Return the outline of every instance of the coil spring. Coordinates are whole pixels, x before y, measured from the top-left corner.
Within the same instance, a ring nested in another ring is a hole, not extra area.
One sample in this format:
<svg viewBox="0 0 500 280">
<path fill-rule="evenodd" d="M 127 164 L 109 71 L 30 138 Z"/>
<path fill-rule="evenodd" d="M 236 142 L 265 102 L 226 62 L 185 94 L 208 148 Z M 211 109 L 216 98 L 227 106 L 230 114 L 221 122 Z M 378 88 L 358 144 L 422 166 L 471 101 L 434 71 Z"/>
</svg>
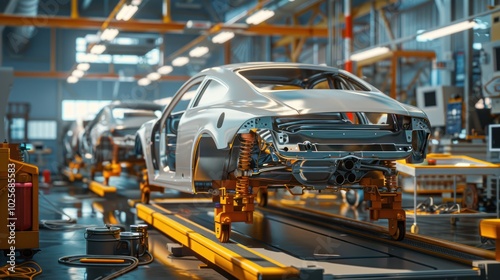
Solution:
<svg viewBox="0 0 500 280">
<path fill-rule="evenodd" d="M 383 163 L 391 169 L 391 173 L 385 175 L 385 188 L 386 186 L 389 190 L 393 190 L 395 188 L 397 188 L 397 181 L 396 162 L 394 161 L 387 161 Z"/>
<path fill-rule="evenodd" d="M 250 170 L 251 156 L 251 152 L 254 145 L 254 135 L 250 133 L 246 133 L 241 135 L 241 142 L 239 158 L 238 165 L 238 170 L 243 171 L 243 175 L 237 177 L 236 188 L 236 195 L 245 195 L 249 194 L 249 177 L 245 175 L 245 171 Z"/>
</svg>

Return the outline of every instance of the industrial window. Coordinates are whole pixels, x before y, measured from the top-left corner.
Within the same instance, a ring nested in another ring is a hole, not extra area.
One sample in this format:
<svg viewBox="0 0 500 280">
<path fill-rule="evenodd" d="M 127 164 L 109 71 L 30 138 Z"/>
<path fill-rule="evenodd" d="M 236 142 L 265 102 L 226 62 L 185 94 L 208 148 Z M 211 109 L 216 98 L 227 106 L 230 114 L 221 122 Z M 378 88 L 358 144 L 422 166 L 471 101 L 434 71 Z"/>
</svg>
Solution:
<svg viewBox="0 0 500 280">
<path fill-rule="evenodd" d="M 122 55 L 98 54 L 100 55 L 88 53 L 87 52 L 88 43 L 86 38 L 80 37 L 76 39 L 76 62 L 79 63 L 87 62 L 90 63 L 98 63 L 107 64 L 111 63 L 118 64 L 134 64 L 146 63 L 150 65 L 158 65 L 160 62 L 160 52 L 158 48 L 153 48 L 143 55 L 135 55 L 131 54 L 127 55 Z M 118 45 L 128 46 L 131 45 L 135 45 L 139 46 L 138 39 L 132 38 L 121 37 L 113 40 L 112 43 Z M 93 40 L 91 37 L 87 36 L 89 40 Z"/>
<path fill-rule="evenodd" d="M 111 100 L 62 100 L 62 121 L 84 120 L 93 119 L 93 118 L 101 108 L 110 103 L 111 103 Z"/>
<path fill-rule="evenodd" d="M 10 135 L 11 139 L 9 140 L 24 140 L 25 138 L 25 119 L 23 118 L 13 118 L 11 121 L 9 129 L 10 129 Z"/>
<path fill-rule="evenodd" d="M 28 140 L 53 140 L 57 139 L 57 122 L 52 120 L 28 120 Z"/>
</svg>

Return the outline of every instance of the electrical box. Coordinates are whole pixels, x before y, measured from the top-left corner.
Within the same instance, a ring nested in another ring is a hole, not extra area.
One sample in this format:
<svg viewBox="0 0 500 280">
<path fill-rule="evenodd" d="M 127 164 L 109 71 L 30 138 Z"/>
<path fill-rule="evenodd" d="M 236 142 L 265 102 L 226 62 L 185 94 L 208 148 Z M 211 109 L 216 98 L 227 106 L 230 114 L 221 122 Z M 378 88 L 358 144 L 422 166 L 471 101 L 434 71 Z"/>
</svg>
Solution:
<svg viewBox="0 0 500 280">
<path fill-rule="evenodd" d="M 449 86 L 441 86 L 426 86 L 417 88 L 417 93 L 416 97 L 417 101 L 417 106 L 421 109 L 426 113 L 428 117 L 432 127 L 445 127 L 446 125 L 448 109 L 449 100 L 454 99 L 463 95 L 463 88 L 459 87 Z"/>
</svg>

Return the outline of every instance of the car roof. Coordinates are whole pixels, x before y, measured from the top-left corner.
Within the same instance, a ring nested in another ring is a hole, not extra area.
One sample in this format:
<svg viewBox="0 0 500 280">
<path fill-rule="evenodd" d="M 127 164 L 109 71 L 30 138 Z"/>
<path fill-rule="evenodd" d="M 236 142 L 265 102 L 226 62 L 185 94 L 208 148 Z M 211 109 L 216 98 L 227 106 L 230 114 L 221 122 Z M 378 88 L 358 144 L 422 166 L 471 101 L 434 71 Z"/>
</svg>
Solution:
<svg viewBox="0 0 500 280">
<path fill-rule="evenodd" d="M 249 62 L 245 63 L 240 63 L 230 64 L 209 68 L 207 68 L 201 72 L 226 70 L 229 71 L 236 71 L 255 68 L 272 68 L 291 67 L 304 68 L 325 70 L 326 71 L 339 70 L 338 68 L 320 65 L 302 63 L 284 62 Z"/>
<path fill-rule="evenodd" d="M 249 62 L 245 63 L 241 63 L 229 64 L 216 67 L 208 68 L 203 70 L 193 77 L 197 77 L 209 75 L 210 76 L 219 76 L 217 77 L 235 75 L 240 71 L 260 69 L 273 69 L 296 68 L 302 70 L 308 70 L 330 72 L 337 72 L 349 76 L 365 86 L 369 91 L 378 92 L 380 91 L 369 83 L 349 72 L 341 69 L 329 66 L 312 64 L 303 63 L 285 62 Z"/>
</svg>

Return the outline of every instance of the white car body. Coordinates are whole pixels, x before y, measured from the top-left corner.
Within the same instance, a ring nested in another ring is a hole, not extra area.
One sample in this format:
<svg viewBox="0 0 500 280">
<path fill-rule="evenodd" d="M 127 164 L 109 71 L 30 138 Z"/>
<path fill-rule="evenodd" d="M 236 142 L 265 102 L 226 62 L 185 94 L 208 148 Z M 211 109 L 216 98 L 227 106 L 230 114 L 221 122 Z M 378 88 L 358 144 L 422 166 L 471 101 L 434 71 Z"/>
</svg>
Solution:
<svg viewBox="0 0 500 280">
<path fill-rule="evenodd" d="M 235 176 L 241 142 L 238 135 L 245 133 L 255 133 L 257 145 L 262 149 L 253 155 L 251 180 L 257 180 L 259 185 L 299 185 L 311 189 L 323 189 L 333 185 L 344 186 L 355 185 L 370 171 L 382 170 L 391 173 L 387 166 L 381 167 L 385 162 L 406 158 L 413 162 L 420 162 L 425 158 L 430 125 L 424 112 L 418 108 L 398 102 L 352 74 L 332 67 L 292 63 L 279 63 L 266 62 L 235 64 L 207 69 L 194 76 L 181 87 L 159 119 L 147 122 L 138 130 L 136 142 L 137 151 L 144 156 L 148 172 L 149 184 L 189 193 L 210 192 L 218 186 L 215 182 L 220 182 Z M 384 128 L 387 124 L 369 123 L 355 127 L 346 118 L 352 111 L 355 116 L 353 122 L 369 121 L 365 116 L 385 116 L 387 123 L 395 122 L 391 131 Z M 274 89 L 263 85 L 274 73 L 278 79 L 283 72 L 282 83 L 272 85 Z M 192 96 L 185 110 L 177 111 L 176 104 L 187 103 L 186 96 Z M 177 122 L 177 131 L 170 130 L 171 122 Z M 301 80 L 308 72 L 316 76 Z M 296 89 L 299 84 L 311 89 Z M 325 85 L 340 89 L 323 89 Z M 179 119 L 172 118 L 176 113 L 181 115 Z M 264 160 L 259 156 L 266 153 Z M 289 74 L 297 77 L 285 77 Z M 193 85 L 198 85 L 194 92 Z"/>
</svg>

